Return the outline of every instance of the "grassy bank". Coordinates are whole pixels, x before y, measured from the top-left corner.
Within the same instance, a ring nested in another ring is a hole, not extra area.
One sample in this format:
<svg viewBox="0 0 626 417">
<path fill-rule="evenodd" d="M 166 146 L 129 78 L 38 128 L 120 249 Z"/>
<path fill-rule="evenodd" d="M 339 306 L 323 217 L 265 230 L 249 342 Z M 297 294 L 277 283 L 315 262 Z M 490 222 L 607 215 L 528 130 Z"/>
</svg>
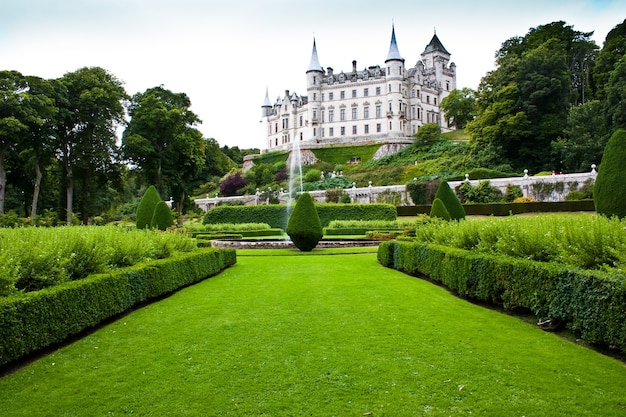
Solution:
<svg viewBox="0 0 626 417">
<path fill-rule="evenodd" d="M 333 416 L 485 415 L 494 416 L 622 416 L 626 411 L 626 365 L 540 330 L 520 320 L 456 298 L 440 287 L 380 266 L 373 254 L 318 256 L 255 256 L 247 252 L 236 265 L 219 275 L 133 313 L 64 348 L 0 379 L 0 401 L 5 416 L 83 415 L 218 416 Z"/>
</svg>

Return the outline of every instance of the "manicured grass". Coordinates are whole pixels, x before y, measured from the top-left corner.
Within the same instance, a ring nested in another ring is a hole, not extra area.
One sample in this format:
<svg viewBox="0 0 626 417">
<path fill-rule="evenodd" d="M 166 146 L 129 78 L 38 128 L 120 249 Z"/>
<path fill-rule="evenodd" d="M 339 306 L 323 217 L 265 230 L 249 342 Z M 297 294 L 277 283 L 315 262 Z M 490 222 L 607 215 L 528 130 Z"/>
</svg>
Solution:
<svg viewBox="0 0 626 417">
<path fill-rule="evenodd" d="M 626 368 L 625 364 L 542 331 L 514 317 L 473 305 L 430 283 L 379 266 L 373 254 L 323 256 L 313 250 L 313 256 L 239 256 L 237 265 L 217 276 L 179 292 L 166 299 L 136 311 L 66 347 L 0 379 L 0 402 L 3 416 L 102 416 L 107 415 L 184 416 L 437 416 L 471 415 L 499 416 L 622 416 L 626 414 Z"/>
</svg>

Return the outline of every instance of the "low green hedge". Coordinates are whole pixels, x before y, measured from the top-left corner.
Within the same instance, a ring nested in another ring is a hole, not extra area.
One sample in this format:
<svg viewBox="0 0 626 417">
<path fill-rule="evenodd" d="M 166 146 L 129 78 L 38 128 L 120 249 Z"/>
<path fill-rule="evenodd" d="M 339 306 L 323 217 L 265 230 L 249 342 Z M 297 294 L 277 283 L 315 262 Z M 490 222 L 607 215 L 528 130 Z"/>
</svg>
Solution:
<svg viewBox="0 0 626 417">
<path fill-rule="evenodd" d="M 197 232 L 192 235 L 196 238 L 207 238 L 207 236 L 237 235 L 241 237 L 260 237 L 281 235 L 285 234 L 283 230 L 279 228 L 270 228 L 272 229 L 248 230 L 238 230 L 240 231 L 225 229 L 220 231 L 202 232 Z"/>
<path fill-rule="evenodd" d="M 368 231 L 389 232 L 402 232 L 402 229 L 398 228 L 382 228 L 360 227 L 347 227 L 335 228 L 327 227 L 323 230 L 325 235 L 365 235 Z"/>
<path fill-rule="evenodd" d="M 459 249 L 413 242 L 382 242 L 378 250 L 378 260 L 382 265 L 414 275 L 422 275 L 443 284 L 458 294 L 471 299 L 492 303 L 510 309 L 521 307 L 528 309 L 541 318 L 567 324 L 577 336 L 590 343 L 616 347 L 626 353 L 626 276 L 618 272 L 586 271 L 559 264 L 539 262 L 502 256 L 492 256 Z"/>
<path fill-rule="evenodd" d="M 125 311 L 137 304 L 165 295 L 182 287 L 209 277 L 236 263 L 236 252 L 231 249 L 207 249 L 190 252 L 178 252 L 169 258 L 141 264 L 107 273 L 92 275 L 81 280 L 68 282 L 38 291 L 2 298 L 0 300 L 0 366 L 58 342 L 96 325 L 109 318 Z"/>
<path fill-rule="evenodd" d="M 511 214 L 515 214 L 541 212 L 564 212 L 595 211 L 593 200 L 577 200 L 575 201 L 543 202 L 511 203 L 470 204 L 462 204 L 467 215 L 482 215 L 507 216 Z M 415 205 L 413 206 L 397 206 L 397 216 L 414 216 L 420 214 L 430 214 L 431 205 Z"/>
<path fill-rule="evenodd" d="M 288 220 L 287 205 L 273 205 L 246 206 L 218 206 L 208 211 L 203 220 L 203 224 L 230 223 L 267 223 L 273 228 L 280 228 L 285 230 Z M 327 227 L 331 220 L 396 220 L 397 216 L 395 206 L 387 204 L 315 204 L 321 222 L 323 227 Z"/>
</svg>

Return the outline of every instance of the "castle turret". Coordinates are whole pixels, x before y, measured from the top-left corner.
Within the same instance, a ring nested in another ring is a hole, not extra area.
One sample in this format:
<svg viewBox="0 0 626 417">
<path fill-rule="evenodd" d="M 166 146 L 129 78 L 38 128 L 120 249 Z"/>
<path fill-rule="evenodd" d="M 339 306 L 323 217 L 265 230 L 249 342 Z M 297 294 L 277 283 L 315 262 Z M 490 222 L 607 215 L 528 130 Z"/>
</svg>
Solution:
<svg viewBox="0 0 626 417">
<path fill-rule="evenodd" d="M 405 70 L 404 65 L 405 60 L 400 55 L 396 40 L 395 31 L 395 27 L 392 26 L 392 33 L 389 51 L 385 64 L 386 64 L 387 97 L 388 107 L 386 112 L 388 120 L 387 132 L 390 137 L 402 136 L 405 126 L 404 116 L 406 111 L 406 105 L 403 100 L 402 88 Z"/>
<path fill-rule="evenodd" d="M 309 108 L 308 114 L 308 118 L 311 122 L 309 126 L 309 130 L 307 136 L 319 141 L 321 134 L 321 130 L 319 127 L 320 120 L 321 96 L 322 80 L 324 73 L 324 71 L 319 62 L 315 40 L 314 38 L 311 58 L 309 66 L 306 72 L 307 74 L 307 88 Z"/>
<path fill-rule="evenodd" d="M 266 93 L 264 101 L 261 107 L 262 109 L 262 117 L 267 117 L 271 115 L 272 113 L 272 104 L 269 98 L 268 90 L 266 86 Z"/>
</svg>

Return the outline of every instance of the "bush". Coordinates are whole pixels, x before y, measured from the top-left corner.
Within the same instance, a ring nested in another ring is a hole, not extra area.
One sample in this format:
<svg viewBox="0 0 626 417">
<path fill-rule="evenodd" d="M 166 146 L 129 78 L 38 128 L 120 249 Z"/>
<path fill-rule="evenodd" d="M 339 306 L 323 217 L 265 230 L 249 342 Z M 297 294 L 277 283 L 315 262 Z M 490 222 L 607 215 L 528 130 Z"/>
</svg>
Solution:
<svg viewBox="0 0 626 417">
<path fill-rule="evenodd" d="M 430 217 L 436 218 L 440 218 L 446 220 L 451 220 L 451 216 L 442 200 L 435 198 L 435 199 L 432 205 L 430 213 Z"/>
<path fill-rule="evenodd" d="M 137 229 L 144 229 L 150 227 L 155 208 L 158 203 L 162 201 L 155 186 L 151 185 L 145 192 L 140 201 L 137 207 L 136 220 L 136 225 Z"/>
<path fill-rule="evenodd" d="M 443 203 L 446 209 L 451 220 L 456 220 L 465 219 L 466 215 L 465 211 L 460 201 L 454 192 L 450 187 L 447 181 L 442 181 L 439 186 L 436 193 L 435 197 L 435 201 L 438 199 Z"/>
<path fill-rule="evenodd" d="M 286 231 L 294 244 L 301 251 L 310 251 L 315 248 L 323 236 L 322 226 L 312 198 L 309 193 L 303 193 L 298 199 L 294 208 L 290 216 Z"/>
<path fill-rule="evenodd" d="M 414 205 L 427 204 L 431 204 L 435 197 L 435 195 L 440 183 L 440 179 L 433 179 L 435 180 L 423 181 L 413 181 L 408 183 L 406 187 L 408 193 L 412 200 Z"/>
<path fill-rule="evenodd" d="M 328 203 L 339 203 L 341 200 L 344 194 L 346 194 L 344 190 L 340 188 L 335 188 L 333 189 L 327 189 L 325 192 L 325 201 Z"/>
<path fill-rule="evenodd" d="M 168 206 L 164 201 L 159 201 L 156 206 L 154 210 L 153 216 L 151 220 L 150 227 L 156 229 L 164 231 L 168 228 L 174 225 L 174 218 L 172 215 L 171 210 Z"/>
<path fill-rule="evenodd" d="M 623 179 L 626 174 L 626 160 L 623 155 L 626 155 L 626 130 L 619 129 L 610 138 L 605 148 L 594 187 L 594 201 L 597 212 L 608 217 L 615 216 L 622 218 L 626 217 L 626 191 L 623 186 Z"/>
<path fill-rule="evenodd" d="M 241 172 L 235 172 L 235 173 L 227 175 L 220 184 L 220 193 L 224 196 L 232 196 L 237 195 L 237 192 L 248 184 L 248 180 L 242 177 Z"/>
<path fill-rule="evenodd" d="M 502 201 L 503 196 L 497 187 L 491 187 L 489 180 L 479 181 L 478 186 L 472 186 L 470 182 L 466 181 L 459 185 L 455 189 L 456 193 L 462 203 L 492 203 Z"/>
<path fill-rule="evenodd" d="M 303 178 L 303 182 L 311 183 L 314 182 L 319 182 L 321 178 L 321 171 L 317 169 L 313 168 L 311 168 L 304 174 Z"/>
<path fill-rule="evenodd" d="M 504 200 L 507 202 L 512 202 L 519 198 L 523 198 L 523 193 L 520 186 L 518 185 L 507 184 L 506 186 L 506 190 L 504 196 Z"/>
</svg>

